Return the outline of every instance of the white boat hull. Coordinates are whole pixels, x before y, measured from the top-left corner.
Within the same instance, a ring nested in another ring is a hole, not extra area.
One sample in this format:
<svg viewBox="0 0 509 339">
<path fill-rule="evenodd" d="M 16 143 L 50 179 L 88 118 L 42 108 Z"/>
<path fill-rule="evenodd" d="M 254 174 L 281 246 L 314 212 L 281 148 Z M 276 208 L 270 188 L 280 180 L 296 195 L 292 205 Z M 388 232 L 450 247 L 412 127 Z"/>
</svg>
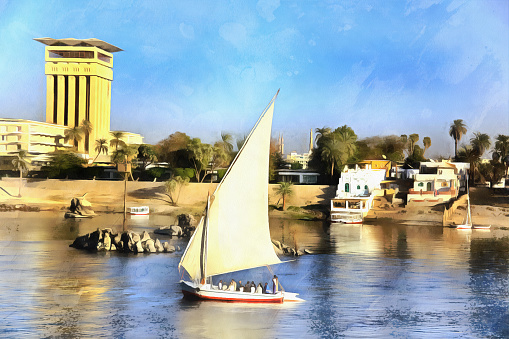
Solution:
<svg viewBox="0 0 509 339">
<path fill-rule="evenodd" d="M 236 291 L 222 290 L 211 288 L 210 284 L 202 285 L 194 284 L 194 283 L 182 280 L 180 283 L 184 297 L 197 300 L 208 300 L 226 302 L 258 303 L 282 303 L 285 301 L 304 301 L 297 297 L 297 293 L 283 292 L 279 292 L 275 294 L 266 294 L 243 292 Z"/>
</svg>

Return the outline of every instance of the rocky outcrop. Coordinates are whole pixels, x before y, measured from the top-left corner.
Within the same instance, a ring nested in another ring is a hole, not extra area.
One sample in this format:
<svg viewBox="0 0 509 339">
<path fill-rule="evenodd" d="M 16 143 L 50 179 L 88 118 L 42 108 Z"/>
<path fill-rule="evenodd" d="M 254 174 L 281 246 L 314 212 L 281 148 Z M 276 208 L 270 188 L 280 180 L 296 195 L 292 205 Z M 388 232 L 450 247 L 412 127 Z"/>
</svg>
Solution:
<svg viewBox="0 0 509 339">
<path fill-rule="evenodd" d="M 144 231 L 141 235 L 131 231 L 124 232 L 119 234 L 113 232 L 110 228 L 98 229 L 91 233 L 77 237 L 70 247 L 92 251 L 117 251 L 129 253 L 162 253 L 160 252 L 171 253 L 176 251 L 175 247 L 170 245 L 166 242 L 162 242 L 158 239 L 152 239 L 148 232 Z"/>
<path fill-rule="evenodd" d="M 276 240 L 272 240 L 273 246 L 277 254 L 284 255 L 299 256 L 305 254 L 309 254 L 313 253 L 311 251 L 306 249 L 302 250 L 299 250 L 286 245 Z"/>
<path fill-rule="evenodd" d="M 190 224 L 194 222 L 193 216 L 189 214 L 181 214 L 177 216 L 178 224 L 179 225 L 163 226 L 153 231 L 157 234 L 168 235 L 171 237 L 175 236 L 180 237 L 191 237 L 191 236 L 195 229 L 196 228 Z"/>
</svg>

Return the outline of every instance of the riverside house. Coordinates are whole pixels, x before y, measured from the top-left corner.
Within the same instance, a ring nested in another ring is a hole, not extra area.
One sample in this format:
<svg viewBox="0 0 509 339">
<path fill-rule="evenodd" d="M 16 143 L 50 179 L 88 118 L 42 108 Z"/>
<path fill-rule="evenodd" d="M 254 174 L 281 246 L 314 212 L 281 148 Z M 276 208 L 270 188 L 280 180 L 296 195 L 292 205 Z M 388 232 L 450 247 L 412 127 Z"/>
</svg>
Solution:
<svg viewBox="0 0 509 339">
<path fill-rule="evenodd" d="M 331 200 L 331 221 L 349 223 L 355 221 L 359 223 L 373 206 L 373 201 L 376 196 L 383 196 L 386 192 L 385 188 L 392 189 L 393 185 L 390 181 L 386 181 L 391 170 L 392 162 L 385 160 L 371 160 L 364 161 L 352 168 L 345 167 L 344 171 L 341 174 L 338 184 L 335 198 Z"/>
<path fill-rule="evenodd" d="M 445 161 L 443 162 L 422 162 L 419 169 L 419 173 L 414 176 L 414 181 L 413 188 L 410 189 L 407 196 L 407 204 L 418 204 L 428 206 L 432 206 L 457 198 L 460 191 L 464 191 L 466 187 L 467 170 L 469 169 L 469 164 L 465 163 L 454 163 Z"/>
</svg>

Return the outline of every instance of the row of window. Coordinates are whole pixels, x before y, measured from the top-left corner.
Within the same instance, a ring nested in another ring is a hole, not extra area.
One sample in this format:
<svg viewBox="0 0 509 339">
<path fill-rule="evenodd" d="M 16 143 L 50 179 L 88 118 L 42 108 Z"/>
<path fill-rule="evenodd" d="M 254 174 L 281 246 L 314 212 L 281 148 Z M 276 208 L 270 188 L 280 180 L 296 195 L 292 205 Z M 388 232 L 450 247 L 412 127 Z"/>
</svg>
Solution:
<svg viewBox="0 0 509 339">
<path fill-rule="evenodd" d="M 349 192 L 350 191 L 350 187 L 349 183 L 345 183 L 345 192 Z M 357 185 L 357 190 L 360 190 L 361 188 L 361 186 L 359 185 Z M 367 190 L 369 189 L 367 184 L 366 186 L 365 184 L 364 189 Z"/>
</svg>

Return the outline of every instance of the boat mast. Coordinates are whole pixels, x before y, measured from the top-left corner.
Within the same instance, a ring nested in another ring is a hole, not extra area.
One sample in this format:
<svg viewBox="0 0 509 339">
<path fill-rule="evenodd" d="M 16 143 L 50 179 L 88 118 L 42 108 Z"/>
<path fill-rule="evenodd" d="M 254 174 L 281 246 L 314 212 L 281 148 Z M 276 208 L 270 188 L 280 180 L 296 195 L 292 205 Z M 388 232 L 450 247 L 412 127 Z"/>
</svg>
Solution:
<svg viewBox="0 0 509 339">
<path fill-rule="evenodd" d="M 209 221 L 210 196 L 210 192 L 207 197 L 207 204 L 205 212 L 205 216 L 204 225 L 202 231 L 201 245 L 200 262 L 200 283 L 205 285 L 206 279 L 206 272 L 207 250 L 207 240 Z"/>
</svg>

